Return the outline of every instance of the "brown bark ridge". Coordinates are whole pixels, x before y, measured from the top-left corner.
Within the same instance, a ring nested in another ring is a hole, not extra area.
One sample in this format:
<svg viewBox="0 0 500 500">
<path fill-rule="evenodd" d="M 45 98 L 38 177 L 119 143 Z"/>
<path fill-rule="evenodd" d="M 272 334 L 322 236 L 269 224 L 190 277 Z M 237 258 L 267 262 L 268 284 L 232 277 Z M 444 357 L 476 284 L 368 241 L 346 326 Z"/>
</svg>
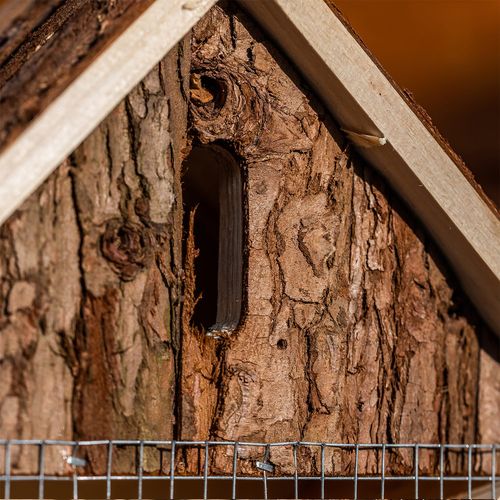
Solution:
<svg viewBox="0 0 500 500">
<path fill-rule="evenodd" d="M 183 42 L 165 58 L 1 228 L 0 245 L 0 426 L 2 438 L 98 439 L 119 438 L 168 439 L 172 437 L 176 366 L 179 348 L 181 241 L 182 211 L 176 194 L 180 189 L 181 152 L 186 142 L 187 110 L 183 88 L 189 81 L 188 61 L 189 41 Z M 13 449 L 13 471 L 28 471 L 36 463 L 36 449 Z M 131 470 L 134 458 L 134 450 L 116 450 L 114 461 L 116 470 Z M 64 473 L 63 450 L 55 449 L 48 459 L 46 472 Z M 90 454 L 92 472 L 104 472 L 106 452 L 104 447 Z M 145 454 L 145 470 L 158 470 L 158 453 Z"/>
<path fill-rule="evenodd" d="M 474 315 L 432 243 L 379 177 L 355 154 L 330 118 L 290 67 L 245 14 L 230 7 L 216 7 L 193 29 L 192 62 L 195 83 L 206 81 L 205 94 L 195 84 L 191 106 L 193 143 L 225 145 L 238 158 L 246 178 L 247 242 L 246 314 L 239 328 L 227 339 L 211 341 L 219 344 L 219 377 L 213 380 L 213 402 L 206 406 L 196 405 L 196 394 L 182 390 L 183 402 L 198 412 L 182 420 L 182 438 L 201 437 L 210 428 L 210 438 L 253 441 L 301 440 L 358 443 L 385 442 L 468 443 L 480 440 L 483 435 L 498 441 L 498 429 L 491 418 L 480 414 L 485 395 L 478 399 L 479 386 L 488 395 L 490 407 L 500 407 L 499 393 L 491 381 L 480 385 L 480 338 L 491 335 Z M 184 376 L 204 380 L 210 370 L 189 362 L 190 352 L 183 351 Z M 409 453 L 393 453 L 387 465 L 395 471 L 411 471 L 412 457 Z M 331 453 L 327 458 L 327 472 L 352 468 L 354 457 L 343 460 Z M 215 470 L 231 470 L 230 455 L 222 452 L 213 457 Z M 361 471 L 375 471 L 379 457 L 365 453 L 360 460 Z M 285 471 L 291 471 L 291 455 L 274 453 L 270 459 Z M 436 454 L 423 452 L 420 463 L 424 470 L 436 466 Z M 306 459 L 304 473 L 317 472 L 318 455 Z M 498 370 L 498 342 L 493 338 L 493 364 Z M 455 471 L 464 466 L 463 456 L 449 461 Z M 253 458 L 241 450 L 241 460 Z"/>
<path fill-rule="evenodd" d="M 0 150 L 9 145 L 40 112 L 44 110 L 89 63 L 150 4 L 152 0 L 116 0 L 112 2 L 104 2 L 100 0 L 79 0 L 30 2 L 26 0 L 19 2 L 9 0 L 3 8 L 7 15 L 0 24 L 0 35 L 5 44 L 1 47 L 0 68 Z"/>
<path fill-rule="evenodd" d="M 62 4 L 62 0 L 44 0 L 40 1 L 30 0 L 21 0 L 19 1 L 4 1 L 0 3 L 0 65 L 2 65 L 23 43 L 30 34 L 38 28 L 49 18 L 52 11 Z"/>
<path fill-rule="evenodd" d="M 347 442 L 453 442 L 499 441 L 495 419 L 499 409 L 498 342 L 478 320 L 432 244 L 404 206 L 352 149 L 308 88 L 244 13 L 227 4 L 216 7 L 195 27 L 191 43 L 184 41 L 164 59 L 0 230 L 0 435 L 9 438 L 157 439 L 304 440 Z M 244 182 L 245 245 L 244 312 L 238 329 L 224 336 L 210 336 L 192 319 L 200 302 L 196 272 L 199 237 L 195 230 L 196 211 L 185 218 L 189 226 L 183 229 L 181 167 L 191 148 L 208 146 L 233 157 L 241 166 Z M 326 451 L 325 472 L 352 471 L 354 457 Z M 409 472 L 414 463 L 408 452 L 394 452 L 387 457 L 387 472 Z M 29 471 L 36 462 L 36 451 L 13 449 L 13 471 Z M 118 449 L 113 461 L 116 472 L 133 470 L 133 453 Z M 203 462 L 194 452 L 179 456 L 178 471 L 196 471 Z M 232 453 L 216 453 L 210 458 L 214 471 L 232 471 Z M 303 474 L 318 473 L 319 456 L 313 453 L 299 457 Z M 291 453 L 271 453 L 278 473 L 292 471 Z M 370 472 L 379 467 L 380 455 L 362 453 L 359 472 Z M 46 472 L 65 473 L 60 449 L 47 458 Z M 103 472 L 105 449 L 90 453 L 91 472 Z M 241 448 L 239 471 L 253 471 L 252 455 Z M 466 463 L 463 456 L 447 456 L 449 472 L 460 471 Z M 421 471 L 435 467 L 438 456 L 422 451 Z M 158 454 L 145 453 L 145 471 L 159 470 Z M 189 72 L 192 88 L 188 137 Z"/>
</svg>

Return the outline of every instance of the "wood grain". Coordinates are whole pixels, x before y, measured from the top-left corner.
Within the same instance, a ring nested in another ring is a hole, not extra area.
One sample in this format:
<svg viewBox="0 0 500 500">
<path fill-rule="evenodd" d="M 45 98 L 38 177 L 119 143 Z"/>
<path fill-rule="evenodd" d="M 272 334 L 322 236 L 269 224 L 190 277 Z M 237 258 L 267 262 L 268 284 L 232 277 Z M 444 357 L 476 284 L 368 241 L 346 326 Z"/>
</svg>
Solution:
<svg viewBox="0 0 500 500">
<path fill-rule="evenodd" d="M 312 0 L 271 0 L 266 2 L 240 1 L 272 35 L 298 67 L 339 123 L 348 130 L 387 138 L 386 146 L 363 150 L 364 157 L 382 173 L 429 230 L 443 251 L 473 302 L 492 328 L 500 335 L 500 316 L 496 313 L 500 308 L 500 257 L 496 250 L 500 244 L 500 221 L 478 192 L 457 168 L 452 154 L 424 124 L 343 24 L 324 3 Z M 188 2 L 163 0 L 154 4 L 144 15 L 76 80 L 52 104 L 0 158 L 0 223 L 4 220 L 19 204 L 92 129 L 146 72 L 192 25 L 214 1 Z M 22 120 L 16 118 L 9 124 L 4 124 L 5 142 L 22 131 L 33 115 L 29 100 L 22 106 L 16 106 L 16 92 L 9 94 L 8 84 L 3 90 L 4 104 L 11 101 Z M 12 113 L 6 113 L 7 121 L 13 117 Z M 23 99 L 23 90 L 17 97 Z"/>
<path fill-rule="evenodd" d="M 223 167 L 219 188 L 219 247 L 218 270 L 218 281 L 217 286 L 218 292 L 216 324 L 210 329 L 213 334 L 233 332 L 241 321 L 243 282 L 243 257 L 244 245 L 243 236 L 244 232 L 243 205 L 243 187 L 241 165 L 224 150 L 219 151 L 215 150 Z"/>
<path fill-rule="evenodd" d="M 63 0 L 5 0 L 0 3 L 0 68 L 2 68 L 7 60 L 30 38 L 32 33 L 37 31 L 40 26 L 44 24 L 51 15 L 53 11 L 59 7 L 63 2 Z"/>
<path fill-rule="evenodd" d="M 60 87 L 55 90 L 49 87 L 57 96 L 52 95 L 51 105 L 35 120 L 31 121 L 33 114 L 30 108 L 30 100 L 25 100 L 24 89 L 21 93 L 17 85 L 17 97 L 12 95 L 13 103 L 21 99 L 22 104 L 15 108 L 15 114 L 23 114 L 22 126 L 12 113 L 3 113 L 0 119 L 11 121 L 18 132 L 23 129 L 23 134 L 0 155 L 0 223 L 44 180 L 65 157 L 71 153 L 125 96 L 205 12 L 213 2 L 197 2 L 197 9 L 183 9 L 181 0 L 160 0 L 151 5 L 144 13 L 75 79 L 59 95 Z M 7 85 L 0 90 L 0 100 L 11 103 L 6 97 L 16 92 Z M 4 135 L 11 128 L 4 123 Z M 30 75 L 36 74 L 36 69 L 32 67 Z M 5 135 L 2 142 L 9 140 Z"/>
<path fill-rule="evenodd" d="M 180 188 L 181 152 L 186 146 L 187 108 L 184 96 L 189 84 L 189 40 L 185 40 L 165 57 L 49 178 L 0 229 L 0 424 L 0 434 L 3 438 L 82 439 L 120 438 L 171 439 L 174 433 L 176 378 L 179 350 L 181 240 L 182 208 L 177 197 Z M 11 470 L 21 473 L 36 472 L 38 451 L 35 447 L 13 447 Z M 45 458 L 45 474 L 64 474 L 69 471 L 61 453 L 72 453 L 65 447 L 50 447 Z M 135 452 L 131 447 L 113 450 L 114 470 L 129 473 L 134 471 Z M 102 474 L 106 469 L 106 447 L 96 447 L 88 452 L 89 473 Z M 145 470 L 158 472 L 162 463 L 166 468 L 166 453 L 161 462 L 161 451 L 152 449 L 145 452 Z M 4 456 L 0 454 L 0 470 Z"/>
<path fill-rule="evenodd" d="M 354 150 L 327 111 L 297 72 L 249 16 L 230 3 L 212 9 L 195 28 L 191 44 L 185 40 L 133 90 L 117 108 L 0 229 L 0 434 L 7 437 L 67 438 L 126 437 L 224 438 L 243 440 L 308 440 L 350 442 L 496 442 L 499 389 L 493 375 L 498 371 L 498 340 L 480 320 L 428 235 L 400 198 Z M 196 237 L 189 225 L 182 254 L 182 214 L 181 163 L 192 148 L 215 144 L 237 158 L 245 183 L 245 231 L 244 318 L 239 328 L 225 339 L 210 338 L 192 319 L 196 303 Z M 225 99 L 209 99 L 203 83 L 190 103 L 189 70 L 217 81 Z M 413 473 L 413 456 L 397 450 L 386 457 L 387 472 Z M 326 453 L 326 472 L 353 473 L 355 457 Z M 13 450 L 13 470 L 36 473 L 37 453 Z M 203 470 L 203 459 L 196 453 L 178 454 L 178 473 Z M 359 473 L 379 471 L 381 457 L 360 453 Z M 319 453 L 299 456 L 303 474 L 318 474 Z M 467 470 L 466 454 L 449 454 L 446 469 L 452 473 Z M 118 453 L 114 470 L 133 472 L 133 454 L 124 449 Z M 230 471 L 233 463 L 222 451 L 211 456 L 213 472 Z M 278 473 L 293 471 L 291 452 L 272 455 Z M 59 452 L 47 457 L 46 472 L 67 473 Z M 242 451 L 238 471 L 253 473 L 256 456 Z M 104 469 L 105 448 L 89 455 L 92 473 Z M 161 450 L 145 455 L 145 471 L 159 471 Z M 422 452 L 421 471 L 435 470 L 438 456 Z"/>
<path fill-rule="evenodd" d="M 40 27 L 27 34 L 23 42 L 0 68 L 0 104 L 2 108 L 0 119 L 0 149 L 4 149 L 83 71 L 150 3 L 150 0 L 118 0 L 110 4 L 96 0 L 68 0 L 57 7 Z"/>
</svg>

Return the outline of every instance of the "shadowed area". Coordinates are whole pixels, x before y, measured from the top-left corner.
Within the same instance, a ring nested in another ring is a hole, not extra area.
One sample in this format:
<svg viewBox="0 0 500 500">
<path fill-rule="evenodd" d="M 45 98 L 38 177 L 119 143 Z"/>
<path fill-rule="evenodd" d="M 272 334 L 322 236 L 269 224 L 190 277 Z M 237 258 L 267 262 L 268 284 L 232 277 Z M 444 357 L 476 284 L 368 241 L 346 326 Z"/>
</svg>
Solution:
<svg viewBox="0 0 500 500">
<path fill-rule="evenodd" d="M 238 325 L 241 312 L 242 286 L 242 257 L 243 251 L 242 234 L 243 223 L 242 188 L 240 168 L 233 158 L 222 146 L 195 146 L 184 162 L 183 185 L 184 219 L 184 232 L 188 227 L 188 218 L 192 210 L 196 210 L 194 229 L 195 244 L 200 253 L 195 262 L 196 282 L 196 296 L 202 296 L 195 309 L 193 319 L 195 323 L 213 331 L 232 330 Z"/>
<path fill-rule="evenodd" d="M 487 194 L 498 206 L 500 202 L 500 4 L 497 0 L 444 0 L 428 2 L 417 0 L 396 1 L 392 0 L 334 0 L 335 4 L 341 11 L 371 51 L 400 86 L 412 92 L 417 102 L 425 108 L 440 131 L 471 170 Z"/>
</svg>

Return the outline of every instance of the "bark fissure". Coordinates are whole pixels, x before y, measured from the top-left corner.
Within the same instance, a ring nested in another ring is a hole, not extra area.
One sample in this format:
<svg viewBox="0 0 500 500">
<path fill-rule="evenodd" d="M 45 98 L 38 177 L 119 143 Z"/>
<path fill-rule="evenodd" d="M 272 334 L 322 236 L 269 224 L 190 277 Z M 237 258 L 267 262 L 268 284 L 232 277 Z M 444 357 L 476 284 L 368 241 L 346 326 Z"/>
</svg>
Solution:
<svg viewBox="0 0 500 500">
<path fill-rule="evenodd" d="M 335 124 L 286 61 L 242 10 L 224 3 L 212 9 L 185 40 L 164 59 L 0 229 L 0 426 L 2 437 L 33 438 L 225 439 L 270 441 L 299 440 L 342 442 L 451 442 L 496 441 L 498 406 L 498 346 L 473 312 L 431 242 L 403 204 L 350 147 Z M 193 144 L 225 147 L 237 160 L 243 172 L 245 231 L 244 317 L 235 332 L 221 339 L 209 338 L 192 322 L 196 285 L 194 240 L 183 249 L 182 163 Z M 354 458 L 326 450 L 325 473 L 353 472 Z M 413 456 L 402 450 L 387 455 L 387 472 L 412 472 Z M 151 449 L 144 454 L 144 471 L 169 470 L 168 452 Z M 301 450 L 299 474 L 319 473 L 320 452 Z M 38 457 L 31 451 L 14 450 L 13 471 L 30 472 Z M 134 452 L 121 447 L 114 457 L 115 472 L 135 471 Z M 203 454 L 186 452 L 179 458 L 178 471 L 203 471 Z M 232 453 L 222 449 L 210 456 L 213 472 L 232 470 Z M 294 471 L 290 454 L 274 450 L 271 457 L 278 473 Z M 105 448 L 89 452 L 90 472 L 102 473 L 106 466 Z M 378 471 L 381 456 L 370 453 L 360 456 L 359 473 Z M 67 473 L 58 449 L 46 457 L 46 473 Z M 255 473 L 253 452 L 241 450 L 238 471 Z M 459 473 L 467 459 L 452 454 L 446 457 L 448 470 Z M 434 468 L 437 456 L 422 450 L 421 471 Z"/>
<path fill-rule="evenodd" d="M 174 420 L 175 376 L 180 357 L 179 334 L 180 281 L 180 225 L 182 205 L 176 198 L 180 185 L 181 152 L 186 147 L 187 105 L 182 95 L 183 81 L 188 75 L 185 62 L 179 63 L 177 48 L 162 61 L 2 228 L 1 246 L 8 251 L 0 255 L 0 277 L 3 314 L 0 320 L 0 369 L 2 376 L 0 399 L 0 427 L 3 437 L 80 439 L 123 438 L 167 439 L 172 437 Z M 117 471 L 134 471 L 135 457 L 132 449 L 115 449 L 114 462 Z M 102 473 L 106 467 L 106 449 L 88 450 L 89 472 Z M 33 451 L 14 454 L 13 469 L 28 472 L 36 462 Z M 154 471 L 167 464 L 159 451 L 145 450 L 144 470 Z M 48 453 L 46 473 L 63 473 L 67 467 L 60 457 L 60 449 Z M 8 337 L 23 339 L 30 353 L 21 344 L 13 350 L 4 343 Z M 12 359 L 18 375 L 16 381 L 3 359 Z M 29 320 L 29 333 L 23 333 L 20 321 Z M 37 276 L 37 291 L 27 280 Z M 16 286 L 19 292 L 7 292 Z"/>
<path fill-rule="evenodd" d="M 85 272 L 83 267 L 84 255 L 84 242 L 85 234 L 76 192 L 76 182 L 73 168 L 77 168 L 75 159 L 71 154 L 69 161 L 72 170 L 68 171 L 71 185 L 71 200 L 75 216 L 75 220 L 78 237 L 77 261 L 78 271 L 78 279 L 80 287 L 80 301 L 79 314 L 75 321 L 75 335 L 72 341 L 66 338 L 65 332 L 59 332 L 61 344 L 64 353 L 71 353 L 70 357 L 66 359 L 69 367 L 75 379 L 72 397 L 72 434 L 77 436 L 78 430 L 78 418 L 81 416 L 74 411 L 81 400 L 84 382 L 83 377 L 88 367 L 88 360 L 87 351 L 84 341 L 87 335 L 85 322 L 83 320 L 85 317 L 85 311 L 84 307 L 87 297 L 87 289 L 85 279 Z M 108 136 L 106 136 L 106 150 L 109 160 L 108 141 Z"/>
<path fill-rule="evenodd" d="M 447 428 L 447 440 L 463 442 L 474 438 L 479 356 L 478 332 L 483 328 L 466 307 L 450 310 L 453 292 L 445 266 L 436 258 L 437 252 L 404 207 L 370 168 L 351 150 L 337 128 L 271 44 L 259 42 L 263 37 L 244 13 L 224 4 L 213 9 L 193 31 L 192 53 L 195 93 L 190 105 L 192 138 L 202 144 L 228 142 L 247 167 L 248 219 L 248 300 L 246 316 L 239 329 L 225 341 L 220 378 L 214 383 L 217 410 L 209 427 L 212 434 L 224 439 L 255 440 L 316 439 L 320 441 L 385 442 L 418 441 L 439 442 Z M 225 89 L 223 104 L 217 107 L 202 87 L 204 75 Z M 412 457 L 403 452 L 391 454 L 390 467 L 410 471 Z M 470 375 L 444 393 L 441 388 L 451 369 L 456 379 L 467 371 Z M 330 456 L 328 470 L 349 470 L 353 461 L 338 462 L 338 457 Z M 362 470 L 375 471 L 381 457 L 369 456 L 360 465 Z M 226 456 L 214 454 L 214 469 L 227 469 Z M 431 468 L 435 463 L 435 456 L 423 454 L 422 465 Z M 275 456 L 272 462 L 287 470 L 287 459 Z M 183 437 L 204 435 L 200 426 Z M 208 415 L 201 407 L 199 419 L 205 421 Z M 251 455 L 242 456 L 242 470 Z M 318 457 L 311 457 L 311 473 Z M 444 409 L 449 399 L 455 402 Z"/>
</svg>

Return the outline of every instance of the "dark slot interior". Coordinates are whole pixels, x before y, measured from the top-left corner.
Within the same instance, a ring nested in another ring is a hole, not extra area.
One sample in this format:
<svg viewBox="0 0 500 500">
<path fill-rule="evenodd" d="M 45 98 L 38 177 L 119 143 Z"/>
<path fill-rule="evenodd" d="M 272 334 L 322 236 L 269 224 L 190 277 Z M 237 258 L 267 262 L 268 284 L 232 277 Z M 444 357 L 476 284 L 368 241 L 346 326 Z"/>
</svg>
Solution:
<svg viewBox="0 0 500 500">
<path fill-rule="evenodd" d="M 196 209 L 194 224 L 194 240 L 199 253 L 195 263 L 196 285 L 196 294 L 201 297 L 195 309 L 192 320 L 195 325 L 201 326 L 206 330 L 234 329 L 239 322 L 241 311 L 242 281 L 242 192 L 241 174 L 239 166 L 232 155 L 220 146 L 195 146 L 184 162 L 182 180 L 184 215 L 184 241 L 186 241 L 189 224 L 189 216 L 192 210 Z"/>
</svg>

